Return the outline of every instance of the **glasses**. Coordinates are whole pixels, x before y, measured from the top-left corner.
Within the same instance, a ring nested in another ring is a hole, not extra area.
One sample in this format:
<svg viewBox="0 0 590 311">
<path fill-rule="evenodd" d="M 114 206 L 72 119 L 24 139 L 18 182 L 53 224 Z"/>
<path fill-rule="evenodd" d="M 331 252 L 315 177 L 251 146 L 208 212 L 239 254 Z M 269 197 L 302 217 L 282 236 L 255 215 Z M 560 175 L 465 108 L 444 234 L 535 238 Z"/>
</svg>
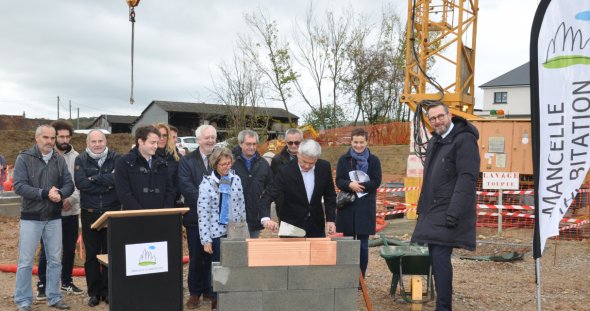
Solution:
<svg viewBox="0 0 590 311">
<path fill-rule="evenodd" d="M 65 140 L 70 140 L 71 138 L 71 136 L 56 136 L 57 138 Z"/>
<path fill-rule="evenodd" d="M 255 143 L 244 143 L 246 147 L 255 147 L 258 145 Z"/>
<path fill-rule="evenodd" d="M 289 141 L 286 143 L 290 146 L 292 146 L 294 144 L 297 146 L 299 146 L 301 142 L 299 141 Z"/>
<path fill-rule="evenodd" d="M 218 166 L 223 167 L 230 167 L 235 163 L 232 161 L 224 164 L 218 164 Z"/>
<path fill-rule="evenodd" d="M 443 121 L 447 115 L 448 114 L 441 114 L 436 117 L 433 117 L 429 118 L 430 123 L 433 123 L 437 121 L 438 118 L 438 121 Z"/>
</svg>

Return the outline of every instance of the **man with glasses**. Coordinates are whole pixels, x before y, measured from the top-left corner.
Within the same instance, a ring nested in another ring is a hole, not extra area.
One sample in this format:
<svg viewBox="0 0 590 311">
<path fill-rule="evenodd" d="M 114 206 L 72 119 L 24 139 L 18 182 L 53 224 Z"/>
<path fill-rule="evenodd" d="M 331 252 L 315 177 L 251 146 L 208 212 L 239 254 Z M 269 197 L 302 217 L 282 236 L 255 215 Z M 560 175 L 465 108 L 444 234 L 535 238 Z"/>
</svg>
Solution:
<svg viewBox="0 0 590 311">
<path fill-rule="evenodd" d="M 232 150 L 235 162 L 232 168 L 234 169 L 236 175 L 240 177 L 245 198 L 246 217 L 251 238 L 259 238 L 260 232 L 263 228 L 260 222 L 258 207 L 259 199 L 266 187 L 272 180 L 272 174 L 270 166 L 267 161 L 263 159 L 257 150 L 258 140 L 258 134 L 251 130 L 243 130 L 238 135 L 238 144 Z"/>
<path fill-rule="evenodd" d="M 303 139 L 303 132 L 296 128 L 291 128 L 286 131 L 285 135 L 286 145 L 281 152 L 272 158 L 271 165 L 272 172 L 274 177 L 276 176 L 279 167 L 288 162 L 292 160 L 297 158 L 299 154 L 299 146 Z M 282 194 L 275 200 L 276 208 L 276 212 L 280 221 L 280 212 L 282 208 L 283 204 L 283 196 Z"/>
<path fill-rule="evenodd" d="M 72 275 L 79 229 L 80 197 L 79 190 L 76 188 L 71 196 L 63 200 L 63 208 L 61 213 L 62 231 L 62 256 L 61 291 L 77 295 L 84 293 L 73 284 Z M 54 146 L 54 151 L 63 156 L 66 162 L 69 172 L 73 180 L 74 174 L 75 160 L 78 154 L 70 143 L 71 137 L 74 131 L 73 126 L 70 122 L 60 120 L 52 122 L 51 125 L 56 131 L 56 142 Z M 41 248 L 38 267 L 38 271 L 39 281 L 37 285 L 37 300 L 46 300 L 46 280 L 47 260 L 43 240 L 41 240 Z"/>
<path fill-rule="evenodd" d="M 426 151 L 422 189 L 417 208 L 418 220 L 411 242 L 428 244 L 431 265 L 436 284 L 437 299 L 436 310 L 452 310 L 452 280 L 453 276 L 451 258 L 453 248 L 461 248 L 474 252 L 476 248 L 476 194 L 480 163 L 480 158 L 477 142 L 479 135 L 478 130 L 464 118 L 452 115 L 445 104 L 441 102 L 434 102 L 426 108 L 430 123 L 434 130 Z"/>
</svg>

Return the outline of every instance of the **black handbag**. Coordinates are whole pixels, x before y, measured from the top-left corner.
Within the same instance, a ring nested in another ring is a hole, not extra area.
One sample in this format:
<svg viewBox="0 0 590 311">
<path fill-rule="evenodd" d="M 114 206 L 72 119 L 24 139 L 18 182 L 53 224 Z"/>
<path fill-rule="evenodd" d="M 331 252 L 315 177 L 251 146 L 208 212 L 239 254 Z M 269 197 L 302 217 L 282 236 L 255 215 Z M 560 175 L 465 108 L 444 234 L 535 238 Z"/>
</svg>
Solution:
<svg viewBox="0 0 590 311">
<path fill-rule="evenodd" d="M 341 210 L 355 202 L 356 197 L 356 193 L 342 190 L 338 193 L 336 201 L 337 209 Z M 353 169 L 352 164 L 352 158 L 351 161 L 351 170 Z"/>
</svg>

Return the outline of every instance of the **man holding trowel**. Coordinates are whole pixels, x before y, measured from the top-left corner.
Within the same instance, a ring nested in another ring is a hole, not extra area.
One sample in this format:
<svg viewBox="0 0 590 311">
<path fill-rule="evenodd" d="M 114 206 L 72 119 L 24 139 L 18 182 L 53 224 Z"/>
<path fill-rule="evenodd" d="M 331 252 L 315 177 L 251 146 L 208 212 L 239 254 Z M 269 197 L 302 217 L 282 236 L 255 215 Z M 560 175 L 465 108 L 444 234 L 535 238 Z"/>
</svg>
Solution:
<svg viewBox="0 0 590 311">
<path fill-rule="evenodd" d="M 319 159 L 321 152 L 321 146 L 313 140 L 306 140 L 299 146 L 299 156 L 296 161 L 291 161 L 278 168 L 277 174 L 262 196 L 259 203 L 261 222 L 266 229 L 276 231 L 278 224 L 270 219 L 270 205 L 280 194 L 284 194 L 284 202 L 281 213 L 281 230 L 279 235 L 288 236 L 303 236 L 311 238 L 326 236 L 326 229 L 329 234 L 335 234 L 335 225 L 336 195 L 329 161 Z M 325 205 L 325 215 L 322 203 L 322 197 Z"/>
</svg>

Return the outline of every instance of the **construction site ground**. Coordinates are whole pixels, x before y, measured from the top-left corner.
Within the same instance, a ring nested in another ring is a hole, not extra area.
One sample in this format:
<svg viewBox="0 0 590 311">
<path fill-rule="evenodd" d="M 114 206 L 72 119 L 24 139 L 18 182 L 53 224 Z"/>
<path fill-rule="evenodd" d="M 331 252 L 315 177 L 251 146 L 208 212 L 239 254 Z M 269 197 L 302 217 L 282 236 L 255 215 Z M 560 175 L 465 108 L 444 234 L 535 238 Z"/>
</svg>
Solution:
<svg viewBox="0 0 590 311">
<path fill-rule="evenodd" d="M 532 256 L 528 255 L 524 260 L 506 263 L 452 259 L 454 273 L 453 304 L 454 310 L 536 310 L 535 266 Z M 548 241 L 548 247 L 541 259 L 542 290 L 543 310 L 590 310 L 590 244 L 586 242 L 558 242 L 556 251 L 554 241 Z M 399 291 L 392 300 L 389 295 L 389 291 L 392 274 L 384 261 L 379 255 L 379 247 L 371 247 L 366 282 L 373 309 L 382 311 L 397 310 L 410 310 L 409 304 L 400 302 Z M 0 220 L 0 264 L 18 264 L 19 219 L 3 216 Z M 522 253 L 530 252 L 531 248 L 524 246 L 507 246 L 478 243 L 476 252 L 472 252 L 456 249 L 455 253 L 459 256 L 478 256 L 499 255 L 515 251 Z M 15 273 L 0 272 L 0 310 L 17 310 L 14 300 Z M 414 220 L 392 219 L 382 232 L 388 237 L 407 240 L 413 232 Z M 87 306 L 88 299 L 87 294 L 77 296 L 64 294 L 64 300 L 71 306 L 72 310 L 109 310 L 103 301 L 98 307 L 92 308 Z M 509 238 L 479 236 L 479 240 L 490 242 L 524 244 L 532 242 Z M 54 310 L 47 306 L 45 302 L 35 302 L 31 310 Z M 86 282 L 84 277 L 74 277 L 74 284 L 86 291 Z M 367 310 L 361 291 L 358 291 L 358 310 Z M 196 310 L 202 311 L 210 310 L 210 301 L 202 301 Z M 423 305 L 423 310 L 435 310 L 435 303 L 432 301 Z M 276 235 L 264 229 L 260 237 L 276 237 Z M 189 267 L 185 263 L 184 268 L 184 287 Z M 33 275 L 33 290 L 36 291 L 37 276 Z M 190 293 L 185 289 L 184 294 L 185 304 Z M 183 251 L 187 256 L 186 239 Z M 409 277 L 404 280 L 409 285 Z"/>
</svg>

